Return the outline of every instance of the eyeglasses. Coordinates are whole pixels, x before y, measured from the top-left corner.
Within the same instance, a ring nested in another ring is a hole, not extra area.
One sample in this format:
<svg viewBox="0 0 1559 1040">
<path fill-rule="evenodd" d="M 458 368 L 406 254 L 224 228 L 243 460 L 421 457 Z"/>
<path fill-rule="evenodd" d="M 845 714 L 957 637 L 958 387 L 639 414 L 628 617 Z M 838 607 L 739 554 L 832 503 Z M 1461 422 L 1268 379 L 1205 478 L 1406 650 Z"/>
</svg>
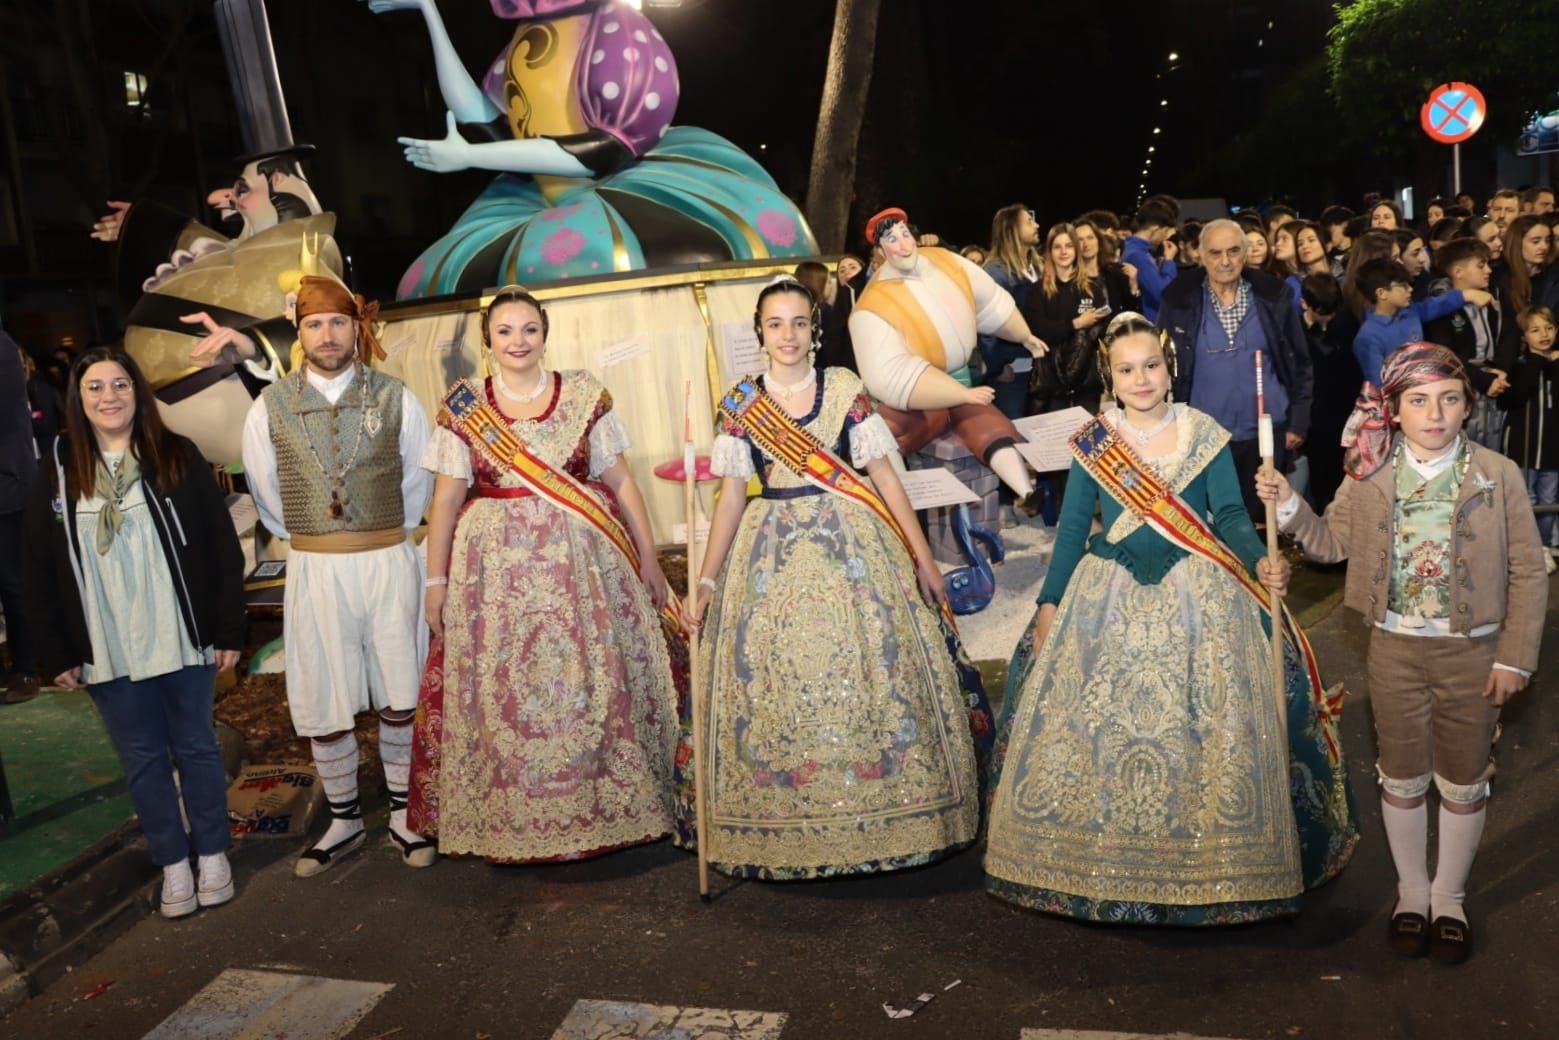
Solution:
<svg viewBox="0 0 1559 1040">
<path fill-rule="evenodd" d="M 128 378 L 117 378 L 109 381 L 94 380 L 81 384 L 81 388 L 84 394 L 93 397 L 101 397 L 110 389 L 115 396 L 122 396 L 133 392 L 133 384 Z"/>
</svg>

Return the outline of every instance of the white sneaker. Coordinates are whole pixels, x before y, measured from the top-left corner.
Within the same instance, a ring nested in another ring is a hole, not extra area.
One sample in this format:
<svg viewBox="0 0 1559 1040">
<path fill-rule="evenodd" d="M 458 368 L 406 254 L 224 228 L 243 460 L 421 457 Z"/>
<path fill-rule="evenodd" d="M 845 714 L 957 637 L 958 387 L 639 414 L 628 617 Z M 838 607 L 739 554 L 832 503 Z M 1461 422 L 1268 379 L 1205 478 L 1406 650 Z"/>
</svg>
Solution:
<svg viewBox="0 0 1559 1040">
<path fill-rule="evenodd" d="M 183 917 L 195 912 L 198 906 L 193 873 L 187 860 L 163 867 L 163 880 L 160 903 L 160 911 L 163 916 L 170 919 Z"/>
<path fill-rule="evenodd" d="M 235 893 L 235 886 L 230 867 L 225 853 L 198 856 L 199 873 L 198 886 L 196 895 L 199 907 L 209 907 L 219 905 L 231 900 Z"/>
</svg>

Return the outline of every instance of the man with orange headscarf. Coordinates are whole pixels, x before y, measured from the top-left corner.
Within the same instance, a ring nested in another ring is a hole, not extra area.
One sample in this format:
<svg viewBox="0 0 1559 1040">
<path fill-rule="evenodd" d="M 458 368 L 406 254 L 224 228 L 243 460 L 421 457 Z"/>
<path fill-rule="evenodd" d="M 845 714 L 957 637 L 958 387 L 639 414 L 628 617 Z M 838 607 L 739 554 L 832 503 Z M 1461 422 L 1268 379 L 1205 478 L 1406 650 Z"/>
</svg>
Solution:
<svg viewBox="0 0 1559 1040">
<path fill-rule="evenodd" d="M 948 429 L 1021 499 L 1028 499 L 1034 490 L 1026 464 L 1013 445 L 1022 438 L 1009 419 L 991 404 L 995 393 L 989 386 L 971 387 L 967 371 L 980 333 L 1022 344 L 1037 357 L 1047 352 L 1047 346 L 1030 332 L 1011 295 L 980 268 L 944 248 L 919 248 L 904 210 L 891 207 L 869 218 L 866 239 L 884 253 L 885 261 L 860 295 L 848 321 L 861 377 L 898 442 L 901 452 L 915 452 Z M 1031 515 L 1038 509 L 1031 505 L 1024 509 Z"/>
<path fill-rule="evenodd" d="M 427 644 L 427 630 L 421 619 L 422 570 L 407 533 L 420 522 L 431 491 L 431 475 L 419 465 L 431 431 L 425 410 L 401 382 L 363 363 L 379 352 L 372 325 L 378 309 L 331 277 L 305 276 L 296 297 L 296 319 L 305 364 L 268 386 L 250 409 L 243 430 L 243 456 L 249 487 L 265 527 L 291 543 L 284 606 L 284 643 L 289 707 L 297 734 L 309 738 L 332 818 L 324 836 L 298 859 L 294 872 L 302 878 L 319 874 L 366 840 L 357 788 L 358 751 L 353 729 L 355 714 L 372 709 L 380 714 L 379 747 L 391 800 L 390 833 L 409 866 L 430 866 L 436 854 L 432 844 L 406 828 L 406 799 L 411 752 L 411 726 Z"/>
</svg>

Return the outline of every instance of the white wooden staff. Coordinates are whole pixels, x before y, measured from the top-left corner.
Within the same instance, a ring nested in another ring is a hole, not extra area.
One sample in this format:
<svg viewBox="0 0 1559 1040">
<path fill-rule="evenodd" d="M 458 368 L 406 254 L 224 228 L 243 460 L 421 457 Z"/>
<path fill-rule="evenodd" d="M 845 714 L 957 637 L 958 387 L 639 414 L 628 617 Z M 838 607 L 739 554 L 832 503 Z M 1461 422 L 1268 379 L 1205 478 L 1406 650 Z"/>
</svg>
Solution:
<svg viewBox="0 0 1559 1040">
<path fill-rule="evenodd" d="M 1271 666 L 1277 699 L 1279 723 L 1286 738 L 1287 726 L 1287 702 L 1284 661 L 1282 618 L 1282 597 L 1275 591 L 1269 589 L 1271 620 Z M 1275 457 L 1275 440 L 1272 419 L 1265 406 L 1263 355 L 1259 350 L 1255 354 L 1259 449 L 1264 477 L 1270 480 L 1276 480 Z M 1275 569 L 1281 560 L 1278 542 L 1277 506 L 1273 500 L 1264 500 L 1268 564 Z"/>
<path fill-rule="evenodd" d="M 702 900 L 708 902 L 710 898 L 707 818 L 706 803 L 705 709 L 699 661 L 699 627 L 694 623 L 701 561 L 697 535 L 697 508 L 696 491 L 697 471 L 693 433 L 692 404 L 692 381 L 688 379 L 685 383 L 684 440 L 684 495 L 687 547 L 687 589 L 686 608 L 689 661 L 690 705 L 692 724 L 694 779 L 693 784 L 699 893 Z"/>
</svg>

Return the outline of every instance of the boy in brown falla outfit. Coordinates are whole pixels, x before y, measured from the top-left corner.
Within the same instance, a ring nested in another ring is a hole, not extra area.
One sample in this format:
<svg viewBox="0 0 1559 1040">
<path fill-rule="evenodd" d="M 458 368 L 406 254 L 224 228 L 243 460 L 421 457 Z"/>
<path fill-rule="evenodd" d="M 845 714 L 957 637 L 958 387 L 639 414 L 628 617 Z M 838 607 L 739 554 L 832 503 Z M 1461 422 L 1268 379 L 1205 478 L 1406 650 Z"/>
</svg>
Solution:
<svg viewBox="0 0 1559 1040">
<path fill-rule="evenodd" d="M 1278 503 L 1278 523 L 1318 562 L 1348 561 L 1345 601 L 1373 627 L 1366 661 L 1377 740 L 1384 824 L 1399 882 L 1388 934 L 1394 949 L 1414 957 L 1427 951 L 1450 964 L 1466 960 L 1473 941 L 1463 905 L 1467 877 L 1484 827 L 1488 782 L 1494 771 L 1491 749 L 1500 707 L 1524 687 L 1536 667 L 1548 596 L 1542 549 L 1522 473 L 1510 460 L 1462 436 L 1473 395 L 1465 369 L 1453 352 L 1430 343 L 1411 343 L 1391 354 L 1383 365 L 1380 390 L 1368 386 L 1344 434 L 1346 479 L 1324 517 L 1318 517 L 1282 480 L 1257 478 L 1258 495 Z M 1427 871 L 1427 791 L 1432 781 L 1440 793 L 1437 870 L 1432 884 Z"/>
</svg>

